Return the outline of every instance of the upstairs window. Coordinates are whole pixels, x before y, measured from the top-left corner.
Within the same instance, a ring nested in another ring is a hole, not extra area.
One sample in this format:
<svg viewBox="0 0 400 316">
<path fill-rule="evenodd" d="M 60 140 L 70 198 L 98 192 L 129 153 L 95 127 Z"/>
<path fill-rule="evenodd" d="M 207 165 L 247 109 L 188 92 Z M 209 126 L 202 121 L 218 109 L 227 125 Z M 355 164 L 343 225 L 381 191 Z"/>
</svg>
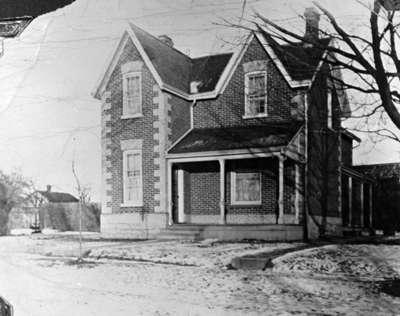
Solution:
<svg viewBox="0 0 400 316">
<path fill-rule="evenodd" d="M 123 152 L 123 160 L 124 194 L 124 204 L 131 206 L 142 206 L 142 154 L 140 150 L 128 150 Z"/>
<path fill-rule="evenodd" d="M 327 95 L 327 127 L 329 128 L 333 128 L 333 119 L 332 102 L 332 91 L 329 89 L 328 88 Z"/>
<path fill-rule="evenodd" d="M 128 73 L 123 75 L 123 117 L 133 117 L 141 115 L 142 108 L 141 91 L 141 77 L 140 73 Z"/>
<path fill-rule="evenodd" d="M 264 71 L 255 72 L 247 73 L 245 77 L 245 117 L 267 116 L 266 91 L 266 72 Z"/>
</svg>

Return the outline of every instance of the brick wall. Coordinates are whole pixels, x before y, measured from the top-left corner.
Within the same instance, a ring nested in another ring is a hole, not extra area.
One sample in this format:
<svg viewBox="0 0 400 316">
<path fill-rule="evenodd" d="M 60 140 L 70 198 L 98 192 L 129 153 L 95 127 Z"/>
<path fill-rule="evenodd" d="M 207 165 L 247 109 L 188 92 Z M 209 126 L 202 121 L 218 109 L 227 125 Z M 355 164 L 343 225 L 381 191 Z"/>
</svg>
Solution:
<svg viewBox="0 0 400 316">
<path fill-rule="evenodd" d="M 171 110 L 170 114 L 171 118 L 171 133 L 170 140 L 172 144 L 183 135 L 186 131 L 190 129 L 191 119 L 190 109 L 191 107 L 191 102 L 182 99 L 171 95 L 170 104 L 171 102 Z"/>
<path fill-rule="evenodd" d="M 186 182 L 183 189 L 187 192 L 185 195 L 190 201 L 188 207 L 185 211 L 186 214 L 217 215 L 220 213 L 219 203 L 220 197 L 219 183 L 220 184 L 219 162 L 203 162 L 201 163 L 192 163 L 184 164 L 184 169 L 187 175 L 185 178 Z"/>
<path fill-rule="evenodd" d="M 248 49 L 234 73 L 223 94 L 216 99 L 210 100 L 198 101 L 194 108 L 194 126 L 198 128 L 243 125 L 258 125 L 270 121 L 280 121 L 290 119 L 290 100 L 294 93 L 290 88 L 285 80 L 273 62 L 266 53 L 259 41 L 255 38 L 250 44 Z M 244 82 L 245 78 L 243 64 L 255 60 L 267 60 L 267 79 L 268 117 L 264 118 L 248 119 L 243 119 L 244 111 L 244 102 L 245 98 L 244 91 Z"/>
<path fill-rule="evenodd" d="M 158 90 L 154 91 L 155 81 L 148 69 L 143 62 L 142 73 L 142 111 L 143 117 L 127 119 L 121 119 L 123 108 L 123 95 L 121 65 L 134 61 L 142 61 L 140 55 L 129 38 L 128 41 L 118 62 L 112 74 L 106 89 L 110 94 L 111 106 L 110 112 L 111 118 L 109 124 L 111 130 L 108 136 L 109 142 L 110 155 L 105 159 L 111 162 L 107 170 L 111 173 L 111 190 L 106 193 L 111 196 L 111 203 L 112 213 L 143 211 L 148 212 L 153 212 L 155 207 L 154 196 L 157 190 L 154 186 L 155 179 L 154 172 L 156 168 L 153 161 L 154 151 L 154 147 L 158 140 L 154 139 L 153 135 L 157 127 L 154 127 L 155 117 L 152 112 L 158 108 L 158 104 L 153 103 L 155 97 L 158 97 Z M 123 186 L 122 159 L 121 140 L 137 139 L 142 140 L 143 186 L 143 207 L 121 207 L 123 200 Z"/>
</svg>

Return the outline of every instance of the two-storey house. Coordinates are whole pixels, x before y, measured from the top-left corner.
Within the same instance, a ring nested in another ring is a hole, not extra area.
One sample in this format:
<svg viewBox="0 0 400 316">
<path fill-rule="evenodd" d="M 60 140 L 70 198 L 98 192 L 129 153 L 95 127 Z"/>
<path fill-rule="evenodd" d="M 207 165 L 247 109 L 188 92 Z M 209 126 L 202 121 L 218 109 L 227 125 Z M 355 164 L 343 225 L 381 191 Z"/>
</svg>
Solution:
<svg viewBox="0 0 400 316">
<path fill-rule="evenodd" d="M 263 31 L 251 33 L 243 44 L 234 52 L 195 58 L 191 58 L 173 47 L 173 41 L 167 36 L 154 37 L 140 28 L 130 23 L 120 39 L 94 92 L 95 97 L 102 100 L 102 173 L 103 179 L 101 231 L 108 236 L 149 238 L 171 232 L 199 238 L 215 237 L 225 239 L 255 238 L 273 240 L 284 239 L 288 240 L 301 239 L 303 235 L 316 236 L 321 229 L 331 233 L 340 233 L 352 210 L 350 206 L 365 200 L 364 192 L 359 189 L 349 196 L 349 185 L 366 182 L 365 177 L 351 169 L 352 142 L 356 137 L 341 127 L 341 117 L 350 112 L 345 93 L 330 80 L 333 69 L 324 62 L 327 55 L 323 48 L 330 44 L 330 39 L 320 38 L 318 47 L 302 44 L 282 45 Z M 309 8 L 306 12 L 306 36 L 318 37 L 319 14 Z"/>
</svg>

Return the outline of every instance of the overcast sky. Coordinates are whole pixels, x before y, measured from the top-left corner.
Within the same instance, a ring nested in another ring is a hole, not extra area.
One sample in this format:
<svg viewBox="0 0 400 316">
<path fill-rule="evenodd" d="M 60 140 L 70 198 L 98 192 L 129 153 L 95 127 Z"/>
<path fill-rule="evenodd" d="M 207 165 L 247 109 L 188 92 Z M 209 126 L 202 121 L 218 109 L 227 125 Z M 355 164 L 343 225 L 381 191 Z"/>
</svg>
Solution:
<svg viewBox="0 0 400 316">
<path fill-rule="evenodd" d="M 91 98 L 91 93 L 111 51 L 122 32 L 126 22 L 131 21 L 155 35 L 168 34 L 173 40 L 177 48 L 194 57 L 233 49 L 231 44 L 236 35 L 236 31 L 219 25 L 225 19 L 236 20 L 241 16 L 243 0 L 172 0 L 168 1 L 156 0 L 137 1 L 133 0 L 77 0 L 72 5 L 35 19 L 18 39 L 5 41 L 5 54 L 0 60 L 0 168 L 7 172 L 17 170 L 35 181 L 40 188 L 52 183 L 54 190 L 74 191 L 75 186 L 71 170 L 71 161 L 75 160 L 79 176 L 84 184 L 91 187 L 94 199 L 99 199 L 101 171 L 100 160 L 100 102 Z M 312 2 L 307 0 L 246 0 L 244 20 L 255 10 L 281 23 L 303 30 L 304 26 L 298 16 Z M 360 30 L 368 20 L 366 9 L 354 0 L 319 1 L 332 11 L 341 21 L 354 30 Z M 373 149 L 369 146 L 357 148 L 355 162 L 377 162 L 400 161 L 399 146 L 389 142 L 383 142 Z"/>
</svg>

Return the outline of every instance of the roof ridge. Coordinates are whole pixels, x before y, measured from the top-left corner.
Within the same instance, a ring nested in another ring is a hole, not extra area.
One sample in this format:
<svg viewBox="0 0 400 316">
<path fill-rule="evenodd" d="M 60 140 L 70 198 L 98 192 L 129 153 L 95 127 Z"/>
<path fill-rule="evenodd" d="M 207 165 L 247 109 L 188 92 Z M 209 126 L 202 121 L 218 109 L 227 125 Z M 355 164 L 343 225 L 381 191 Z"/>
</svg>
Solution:
<svg viewBox="0 0 400 316">
<path fill-rule="evenodd" d="M 190 58 L 193 60 L 201 59 L 202 58 L 206 58 L 219 56 L 228 55 L 232 55 L 235 53 L 231 52 L 226 52 L 228 53 L 217 53 L 213 54 L 205 55 L 198 57 Z"/>
<path fill-rule="evenodd" d="M 172 46 L 167 45 L 166 43 L 161 40 L 156 36 L 148 32 L 142 28 L 138 26 L 134 23 L 130 21 L 129 20 L 129 25 L 130 23 L 131 27 L 133 26 L 139 29 L 147 35 L 155 39 L 167 47 L 182 55 L 188 59 L 192 62 L 193 58 L 192 58 L 186 54 L 182 52 L 176 48 Z"/>
</svg>

